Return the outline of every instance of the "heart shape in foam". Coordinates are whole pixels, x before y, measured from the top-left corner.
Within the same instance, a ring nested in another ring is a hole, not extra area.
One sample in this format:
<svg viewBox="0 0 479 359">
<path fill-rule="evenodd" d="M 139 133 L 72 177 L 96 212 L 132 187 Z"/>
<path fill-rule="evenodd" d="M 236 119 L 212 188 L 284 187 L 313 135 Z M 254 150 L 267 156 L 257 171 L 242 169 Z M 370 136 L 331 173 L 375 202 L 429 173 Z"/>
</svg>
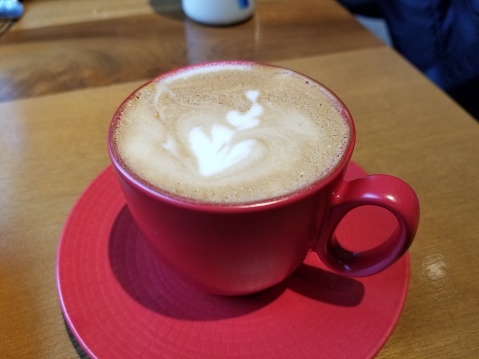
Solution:
<svg viewBox="0 0 479 359">
<path fill-rule="evenodd" d="M 253 139 L 245 140 L 232 145 L 233 136 L 239 131 L 243 131 L 258 126 L 261 122 L 257 117 L 263 113 L 263 106 L 257 103 L 259 91 L 255 90 L 246 91 L 245 95 L 251 103 L 250 109 L 244 113 L 237 111 L 229 111 L 226 116 L 226 121 L 235 128 L 235 130 L 220 124 L 214 124 L 211 129 L 211 133 L 209 137 L 202 128 L 198 126 L 193 128 L 189 133 L 190 147 L 198 161 L 198 172 L 203 176 L 207 177 L 221 172 L 229 168 L 248 157 L 257 141 Z"/>
<path fill-rule="evenodd" d="M 226 118 L 228 123 L 236 128 L 234 130 L 228 127 L 218 124 L 214 124 L 211 129 L 211 134 L 209 137 L 200 126 L 195 127 L 190 131 L 189 136 L 190 146 L 198 161 L 198 170 L 201 175 L 207 177 L 221 172 L 248 157 L 257 141 L 253 139 L 244 140 L 232 145 L 233 136 L 239 131 L 250 129 L 259 125 L 261 121 L 256 117 L 262 114 L 264 108 L 256 102 L 260 92 L 256 90 L 249 90 L 245 95 L 252 104 L 249 110 L 245 113 L 241 113 L 237 111 L 228 111 Z"/>
<path fill-rule="evenodd" d="M 198 168 L 201 175 L 207 177 L 221 172 L 243 160 L 250 154 L 257 140 L 251 139 L 242 141 L 235 144 L 230 144 L 236 131 L 222 125 L 214 124 L 211 129 L 211 136 L 208 136 L 201 127 L 196 127 L 191 130 L 189 134 L 191 149 L 195 155 L 198 161 Z"/>
</svg>

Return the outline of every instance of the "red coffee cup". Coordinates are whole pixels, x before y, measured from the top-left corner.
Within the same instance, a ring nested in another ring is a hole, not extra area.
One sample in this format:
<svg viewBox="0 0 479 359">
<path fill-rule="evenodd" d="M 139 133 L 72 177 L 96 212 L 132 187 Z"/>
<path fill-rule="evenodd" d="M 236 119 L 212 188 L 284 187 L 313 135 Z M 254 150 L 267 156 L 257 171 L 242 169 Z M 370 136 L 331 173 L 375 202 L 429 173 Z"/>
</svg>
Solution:
<svg viewBox="0 0 479 359">
<path fill-rule="evenodd" d="M 410 186 L 398 178 L 387 175 L 372 175 L 346 182 L 344 176 L 352 155 L 355 141 L 355 131 L 352 117 L 346 107 L 337 96 L 314 80 L 308 79 L 324 90 L 335 104 L 338 111 L 349 126 L 352 133 L 343 160 L 327 178 L 318 181 L 308 188 L 276 198 L 266 199 L 255 202 L 235 204 L 202 203 L 171 195 L 167 192 L 147 186 L 126 168 L 112 143 L 112 133 L 118 124 L 128 101 L 134 97 L 136 92 L 130 95 L 114 114 L 110 128 L 108 145 L 111 161 L 116 172 L 128 206 L 143 236 L 160 261 L 168 265 L 189 282 L 207 292 L 228 295 L 242 295 L 260 291 L 279 283 L 291 274 L 301 265 L 310 250 L 317 252 L 321 261 L 334 271 L 346 276 L 369 276 L 379 272 L 390 266 L 405 253 L 413 241 L 419 222 L 419 206 L 417 196 Z M 391 212 L 397 220 L 397 229 L 380 244 L 373 248 L 363 251 L 349 251 L 342 246 L 335 236 L 335 230 L 341 221 L 351 210 L 364 205 L 379 206 Z M 154 80 L 158 81 L 182 69 L 173 71 Z"/>
</svg>

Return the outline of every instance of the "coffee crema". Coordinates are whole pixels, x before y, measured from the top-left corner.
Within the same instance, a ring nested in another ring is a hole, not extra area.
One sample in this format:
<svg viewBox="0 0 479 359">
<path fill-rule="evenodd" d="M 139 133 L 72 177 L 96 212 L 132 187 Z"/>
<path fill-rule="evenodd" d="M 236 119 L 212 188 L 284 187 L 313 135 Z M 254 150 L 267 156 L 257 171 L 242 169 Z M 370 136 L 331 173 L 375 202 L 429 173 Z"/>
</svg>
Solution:
<svg viewBox="0 0 479 359">
<path fill-rule="evenodd" d="M 324 88 L 310 79 L 286 69 L 249 63 L 212 63 L 181 69 L 159 77 L 137 90 L 119 109 L 112 124 L 110 136 L 112 151 L 127 172 L 145 185 L 158 192 L 190 201 L 223 204 L 251 203 L 284 196 L 296 192 L 328 177 L 342 161 L 351 141 L 352 131 L 350 121 L 342 116 L 336 102 Z"/>
</svg>

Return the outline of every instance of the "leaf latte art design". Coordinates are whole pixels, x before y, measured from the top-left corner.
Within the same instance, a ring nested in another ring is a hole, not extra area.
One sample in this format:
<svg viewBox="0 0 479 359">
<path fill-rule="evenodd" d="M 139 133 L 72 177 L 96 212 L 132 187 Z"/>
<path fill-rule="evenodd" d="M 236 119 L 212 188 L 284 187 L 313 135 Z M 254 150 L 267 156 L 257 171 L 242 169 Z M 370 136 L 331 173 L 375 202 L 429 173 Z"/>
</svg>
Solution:
<svg viewBox="0 0 479 359">
<path fill-rule="evenodd" d="M 199 173 L 205 177 L 211 176 L 224 171 L 232 166 L 245 159 L 250 155 L 257 141 L 254 139 L 249 139 L 234 143 L 234 137 L 238 132 L 243 131 L 259 126 L 261 122 L 258 117 L 263 113 L 263 107 L 256 101 L 259 95 L 259 91 L 249 90 L 245 95 L 252 104 L 249 110 L 244 113 L 237 111 L 231 111 L 227 113 L 226 121 L 230 126 L 221 123 L 217 123 L 212 126 L 210 133 L 206 133 L 202 126 L 193 127 L 189 133 L 189 141 L 191 149 L 197 160 Z"/>
</svg>

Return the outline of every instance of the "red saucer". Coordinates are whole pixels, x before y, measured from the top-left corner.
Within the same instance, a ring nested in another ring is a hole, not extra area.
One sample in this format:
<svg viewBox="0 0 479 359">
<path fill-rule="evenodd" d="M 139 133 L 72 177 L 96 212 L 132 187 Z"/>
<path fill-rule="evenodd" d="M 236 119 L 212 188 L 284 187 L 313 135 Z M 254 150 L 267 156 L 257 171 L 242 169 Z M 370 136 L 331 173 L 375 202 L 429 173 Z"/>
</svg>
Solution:
<svg viewBox="0 0 479 359">
<path fill-rule="evenodd" d="M 155 259 L 140 237 L 121 193 L 112 169 L 108 167 L 88 188 L 78 201 L 66 223 L 59 246 L 57 262 L 57 283 L 60 300 L 67 323 L 78 342 L 92 358 L 283 358 L 372 358 L 382 347 L 392 332 L 403 308 L 409 281 L 409 259 L 408 254 L 385 271 L 375 276 L 357 279 L 344 278 L 326 270 L 315 254 L 310 254 L 301 268 L 283 283 L 261 293 L 244 297 L 225 297 L 207 294 L 188 286 Z M 374 207 L 365 207 L 356 210 L 343 221 L 338 236 L 354 246 L 358 238 L 382 236 L 393 228 L 395 222 Z M 347 172 L 350 179 L 365 173 L 353 163 Z M 368 218 L 381 216 L 374 230 L 364 225 Z"/>
</svg>

